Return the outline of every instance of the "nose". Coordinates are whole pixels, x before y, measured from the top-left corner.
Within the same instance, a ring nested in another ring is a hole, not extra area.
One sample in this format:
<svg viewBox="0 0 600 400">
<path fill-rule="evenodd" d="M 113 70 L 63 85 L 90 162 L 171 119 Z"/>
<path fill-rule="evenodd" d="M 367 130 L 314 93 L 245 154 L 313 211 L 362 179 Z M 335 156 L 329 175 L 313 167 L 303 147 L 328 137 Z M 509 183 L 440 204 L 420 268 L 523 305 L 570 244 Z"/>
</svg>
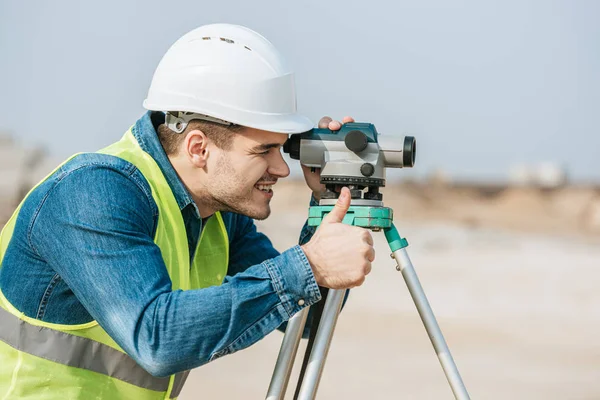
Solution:
<svg viewBox="0 0 600 400">
<path fill-rule="evenodd" d="M 267 172 L 272 175 L 283 178 L 287 177 L 291 173 L 288 165 L 283 158 L 281 152 L 274 152 L 274 156 L 269 164 L 269 168 L 268 168 Z"/>
</svg>

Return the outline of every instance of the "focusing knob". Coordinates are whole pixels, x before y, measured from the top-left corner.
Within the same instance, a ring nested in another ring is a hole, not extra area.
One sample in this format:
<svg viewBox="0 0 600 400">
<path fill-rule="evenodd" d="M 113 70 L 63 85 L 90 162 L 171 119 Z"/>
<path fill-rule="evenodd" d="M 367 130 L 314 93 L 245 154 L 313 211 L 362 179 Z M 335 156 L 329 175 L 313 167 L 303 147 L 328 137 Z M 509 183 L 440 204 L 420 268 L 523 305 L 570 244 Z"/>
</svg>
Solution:
<svg viewBox="0 0 600 400">
<path fill-rule="evenodd" d="M 369 177 L 373 175 L 375 171 L 375 167 L 371 164 L 369 163 L 365 163 L 361 166 L 360 171 L 364 177 Z"/>
<path fill-rule="evenodd" d="M 355 130 L 348 133 L 345 137 L 344 141 L 347 148 L 352 151 L 356 153 L 363 151 L 367 147 L 368 143 L 367 136 L 363 132 L 358 130 Z"/>
</svg>

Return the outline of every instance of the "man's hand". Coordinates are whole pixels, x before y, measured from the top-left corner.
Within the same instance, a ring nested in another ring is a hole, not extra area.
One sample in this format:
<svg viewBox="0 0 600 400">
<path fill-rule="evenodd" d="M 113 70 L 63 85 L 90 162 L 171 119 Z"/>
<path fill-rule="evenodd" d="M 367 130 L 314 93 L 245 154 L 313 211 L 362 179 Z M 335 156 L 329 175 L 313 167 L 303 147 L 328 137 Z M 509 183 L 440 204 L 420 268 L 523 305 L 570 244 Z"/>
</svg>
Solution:
<svg viewBox="0 0 600 400">
<path fill-rule="evenodd" d="M 313 195 L 317 201 L 319 201 L 321 192 L 326 188 L 320 182 L 320 168 L 315 169 L 315 172 L 311 172 L 311 168 L 301 165 L 307 185 L 313 191 Z M 355 122 L 353 118 L 348 116 L 344 117 L 341 122 L 333 120 L 330 117 L 326 116 L 320 119 L 318 124 L 318 128 L 327 128 L 334 131 L 341 129 L 342 124 L 353 122 Z"/>
<path fill-rule="evenodd" d="M 371 233 L 366 229 L 341 223 L 350 205 L 351 198 L 349 189 L 344 187 L 336 204 L 330 213 L 326 216 L 310 241 L 301 247 L 310 263 L 318 285 L 334 289 L 346 289 L 361 285 L 371 270 L 371 264 L 375 258 L 375 254 Z"/>
</svg>

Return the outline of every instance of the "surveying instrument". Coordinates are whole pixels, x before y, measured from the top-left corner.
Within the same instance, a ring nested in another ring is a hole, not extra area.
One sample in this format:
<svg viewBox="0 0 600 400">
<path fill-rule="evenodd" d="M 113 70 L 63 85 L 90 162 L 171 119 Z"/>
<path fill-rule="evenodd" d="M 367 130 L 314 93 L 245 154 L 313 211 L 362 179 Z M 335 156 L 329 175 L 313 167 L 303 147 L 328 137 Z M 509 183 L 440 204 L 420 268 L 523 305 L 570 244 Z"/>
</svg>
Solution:
<svg viewBox="0 0 600 400">
<path fill-rule="evenodd" d="M 456 399 L 462 400 L 469 399 L 469 396 L 406 250 L 409 242 L 400 236 L 393 223 L 393 209 L 383 206 L 383 197 L 378 188 L 385 186 L 385 168 L 396 168 L 413 167 L 416 155 L 416 142 L 414 137 L 391 137 L 378 135 L 374 125 L 369 123 L 345 123 L 338 132 L 327 129 L 314 129 L 304 133 L 291 135 L 283 150 L 306 167 L 321 169 L 321 183 L 325 185 L 319 205 L 309 208 L 308 226 L 318 227 L 323 219 L 333 208 L 343 186 L 349 187 L 351 195 L 351 204 L 342 222 L 377 232 L 383 230 L 391 250 L 391 256 L 397 263 L 396 269 L 401 272 Z M 346 290 L 321 289 L 323 300 L 314 305 L 312 326 L 304 360 L 294 398 L 300 400 L 311 400 L 315 398 L 339 314 L 346 294 Z M 308 316 L 308 308 L 304 308 L 289 320 L 267 395 L 267 400 L 280 400 L 284 398 L 298 348 Z"/>
</svg>

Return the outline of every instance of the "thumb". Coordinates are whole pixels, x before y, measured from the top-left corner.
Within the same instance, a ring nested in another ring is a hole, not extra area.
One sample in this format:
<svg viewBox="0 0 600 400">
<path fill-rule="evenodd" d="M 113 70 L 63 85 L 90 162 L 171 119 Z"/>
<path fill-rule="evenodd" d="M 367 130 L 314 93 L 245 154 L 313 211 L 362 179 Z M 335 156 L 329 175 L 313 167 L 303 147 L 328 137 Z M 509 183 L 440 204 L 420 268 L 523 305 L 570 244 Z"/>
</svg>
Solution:
<svg viewBox="0 0 600 400">
<path fill-rule="evenodd" d="M 322 223 L 340 223 L 343 219 L 350 206 L 351 200 L 350 192 L 347 187 L 343 187 L 337 202 L 333 208 L 329 213 L 323 220 Z"/>
</svg>

